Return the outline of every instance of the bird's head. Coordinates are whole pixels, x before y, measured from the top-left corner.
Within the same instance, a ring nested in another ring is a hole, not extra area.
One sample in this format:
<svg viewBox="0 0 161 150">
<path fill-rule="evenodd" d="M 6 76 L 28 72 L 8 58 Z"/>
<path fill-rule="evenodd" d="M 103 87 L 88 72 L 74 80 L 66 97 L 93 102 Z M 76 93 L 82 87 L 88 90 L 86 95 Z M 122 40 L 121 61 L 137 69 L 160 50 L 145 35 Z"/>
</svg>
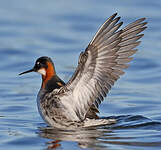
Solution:
<svg viewBox="0 0 161 150">
<path fill-rule="evenodd" d="M 55 71 L 54 65 L 52 61 L 49 57 L 44 56 L 42 57 L 41 57 L 37 59 L 33 68 L 27 71 L 23 72 L 18 75 L 20 75 L 32 72 L 37 72 L 41 74 L 44 81 L 47 80 L 47 81 L 49 80 L 56 74 Z"/>
</svg>

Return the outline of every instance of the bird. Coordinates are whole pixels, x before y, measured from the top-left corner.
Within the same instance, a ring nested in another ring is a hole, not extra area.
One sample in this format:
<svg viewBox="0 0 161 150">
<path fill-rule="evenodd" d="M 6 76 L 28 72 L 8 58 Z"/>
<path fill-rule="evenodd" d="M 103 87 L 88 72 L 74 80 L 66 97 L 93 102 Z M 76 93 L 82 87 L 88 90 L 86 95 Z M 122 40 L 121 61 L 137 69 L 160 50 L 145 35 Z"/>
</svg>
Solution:
<svg viewBox="0 0 161 150">
<path fill-rule="evenodd" d="M 129 62 L 133 59 L 131 56 L 136 53 L 137 49 L 136 48 L 140 43 L 139 39 L 143 37 L 144 34 L 140 33 L 147 28 L 145 20 L 147 18 L 141 18 L 129 24 L 122 28 L 121 27 L 123 23 L 117 15 L 117 12 L 107 19 L 103 25 L 99 29 L 84 51 L 80 53 L 77 66 L 71 78 L 65 83 L 56 73 L 54 64 L 51 58 L 46 56 L 43 56 L 37 59 L 33 68 L 27 71 L 20 73 L 19 75 L 25 74 L 31 72 L 37 72 L 41 74 L 42 78 L 42 82 L 41 87 L 37 96 L 37 104 L 40 115 L 49 126 L 59 128 L 74 128 L 92 126 L 97 125 L 101 125 L 107 123 L 105 119 L 101 119 L 98 115 L 99 111 L 99 106 L 109 92 L 111 88 L 114 84 L 124 73 L 124 69 L 128 68 Z M 111 122 L 113 121 L 111 118 Z"/>
</svg>

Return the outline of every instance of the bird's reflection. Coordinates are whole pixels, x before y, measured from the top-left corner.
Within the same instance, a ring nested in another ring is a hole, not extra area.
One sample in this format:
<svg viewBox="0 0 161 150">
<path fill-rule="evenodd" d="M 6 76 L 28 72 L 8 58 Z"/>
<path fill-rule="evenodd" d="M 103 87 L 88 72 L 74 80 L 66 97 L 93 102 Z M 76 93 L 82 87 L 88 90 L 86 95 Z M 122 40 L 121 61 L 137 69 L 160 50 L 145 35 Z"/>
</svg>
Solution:
<svg viewBox="0 0 161 150">
<path fill-rule="evenodd" d="M 39 133 L 40 136 L 44 138 L 53 139 L 49 142 L 48 143 L 48 148 L 46 149 L 55 149 L 61 146 L 60 142 L 63 141 L 73 141 L 77 142 L 79 147 L 84 148 L 92 148 L 94 147 L 99 149 L 103 149 L 107 148 L 107 144 L 106 147 L 101 144 L 102 143 L 101 138 L 105 137 L 103 136 L 109 137 L 107 136 L 111 136 L 112 132 L 111 130 L 106 128 L 106 129 L 102 127 L 83 128 L 79 129 L 69 130 L 62 130 L 54 128 L 47 127 L 45 128 L 40 128 Z"/>
<path fill-rule="evenodd" d="M 151 142 L 143 140 L 139 136 L 144 137 L 145 133 L 149 133 L 150 132 L 149 137 L 147 134 L 146 137 L 147 138 L 151 139 L 151 130 L 158 129 L 160 132 L 160 127 L 161 123 L 159 122 L 153 122 L 152 120 L 140 115 L 132 116 L 134 115 L 126 115 L 124 116 L 118 116 L 114 118 L 117 120 L 117 123 L 110 125 L 100 126 L 87 128 L 83 128 L 70 130 L 62 130 L 54 128 L 45 127 L 39 129 L 39 134 L 41 137 L 51 139 L 51 140 L 48 144 L 47 150 L 48 149 L 56 149 L 60 147 L 64 140 L 65 141 L 72 141 L 77 142 L 78 146 L 81 148 L 87 148 L 103 150 L 113 150 L 113 146 L 117 146 L 121 147 L 128 146 L 132 146 L 131 150 L 132 148 L 133 150 L 133 146 L 139 146 L 147 148 L 147 146 L 157 146 L 155 147 L 161 146 L 161 145 L 160 141 L 151 141 Z M 148 131 L 149 128 L 150 131 Z"/>
</svg>

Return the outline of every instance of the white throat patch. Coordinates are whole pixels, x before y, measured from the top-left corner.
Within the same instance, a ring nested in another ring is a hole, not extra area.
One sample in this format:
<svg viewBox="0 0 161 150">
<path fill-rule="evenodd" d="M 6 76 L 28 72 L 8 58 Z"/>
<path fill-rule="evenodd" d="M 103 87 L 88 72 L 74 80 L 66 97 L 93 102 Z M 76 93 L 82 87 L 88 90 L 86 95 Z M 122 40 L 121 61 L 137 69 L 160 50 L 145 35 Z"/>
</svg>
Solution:
<svg viewBox="0 0 161 150">
<path fill-rule="evenodd" d="M 42 68 L 38 70 L 38 74 L 39 73 L 43 75 L 46 76 L 46 70 L 43 68 Z"/>
</svg>

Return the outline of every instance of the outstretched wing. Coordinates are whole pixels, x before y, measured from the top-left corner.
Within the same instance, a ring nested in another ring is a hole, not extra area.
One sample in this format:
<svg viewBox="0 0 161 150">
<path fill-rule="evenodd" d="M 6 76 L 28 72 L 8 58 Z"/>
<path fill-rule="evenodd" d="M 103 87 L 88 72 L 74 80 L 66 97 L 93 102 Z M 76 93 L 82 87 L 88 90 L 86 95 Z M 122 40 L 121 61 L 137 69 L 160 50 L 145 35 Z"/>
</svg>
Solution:
<svg viewBox="0 0 161 150">
<path fill-rule="evenodd" d="M 69 81 L 64 88 L 64 93 L 61 98 L 62 102 L 68 109 L 72 110 L 79 119 L 84 120 L 87 112 L 94 103 L 97 108 L 103 100 L 106 95 L 109 91 L 116 80 L 119 79 L 120 75 L 124 74 L 123 69 L 127 68 L 129 64 L 126 64 L 132 60 L 130 56 L 134 54 L 136 51 L 135 47 L 139 45 L 140 41 L 137 41 L 144 35 L 138 33 L 142 32 L 146 27 L 145 26 L 146 22 L 142 22 L 146 19 L 145 18 L 141 18 L 130 24 L 121 30 L 118 30 L 123 23 L 122 22 L 118 23 L 120 17 L 115 18 L 117 14 L 114 14 L 104 23 L 96 34 L 93 39 L 89 44 L 85 51 L 81 53 L 79 59 L 78 66 L 75 72 L 72 77 Z"/>
</svg>

